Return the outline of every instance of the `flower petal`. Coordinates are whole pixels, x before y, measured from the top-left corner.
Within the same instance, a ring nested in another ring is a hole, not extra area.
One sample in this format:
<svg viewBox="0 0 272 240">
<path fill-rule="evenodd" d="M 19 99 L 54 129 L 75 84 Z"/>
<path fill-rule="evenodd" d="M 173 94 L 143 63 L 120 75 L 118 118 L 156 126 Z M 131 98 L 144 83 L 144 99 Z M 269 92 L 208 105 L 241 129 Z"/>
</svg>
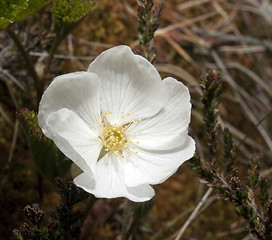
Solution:
<svg viewBox="0 0 272 240">
<path fill-rule="evenodd" d="M 108 118 L 111 124 L 117 123 L 118 124 L 127 123 L 134 119 L 145 118 L 152 116 L 158 112 L 165 104 L 167 100 L 167 93 L 161 81 L 160 75 L 153 65 L 143 57 L 138 55 L 134 55 L 130 48 L 127 46 L 118 46 L 105 51 L 98 56 L 89 66 L 88 71 L 96 73 L 102 81 L 101 96 L 101 107 L 103 111 L 111 110 L 112 114 Z"/>
<path fill-rule="evenodd" d="M 190 121 L 191 109 L 190 97 L 189 92 L 187 87 L 173 78 L 169 77 L 162 81 L 168 92 L 169 96 L 167 104 L 164 107 L 158 114 L 150 118 L 145 119 L 135 125 L 131 125 L 131 134 L 129 135 L 130 139 L 134 142 L 138 142 L 138 146 L 144 149 L 155 150 L 166 150 L 175 148 L 183 144 L 187 138 L 188 132 L 188 126 Z"/>
<path fill-rule="evenodd" d="M 90 192 L 89 189 L 94 189 L 95 187 L 95 182 L 93 176 L 88 172 L 84 172 L 82 173 L 75 178 L 74 178 L 73 182 L 79 187 L 80 187 L 86 191 L 86 192 Z"/>
<path fill-rule="evenodd" d="M 93 186 L 89 179 L 91 176 L 86 173 L 83 173 L 74 179 L 74 183 L 79 187 L 83 188 L 84 190 L 93 194 L 97 197 L 102 198 L 106 198 L 125 197 L 133 201 L 137 202 L 141 202 L 149 200 L 155 195 L 154 191 L 152 187 L 147 184 L 134 187 L 130 188 L 125 186 L 123 178 L 123 162 L 127 160 L 123 158 L 118 158 L 114 155 L 109 153 L 110 154 L 105 155 L 102 159 L 98 161 L 97 166 L 97 172 L 95 178 L 95 186 Z"/>
<path fill-rule="evenodd" d="M 98 141 L 98 136 L 88 127 L 84 121 L 73 112 L 68 109 L 61 109 L 56 112 L 52 113 L 48 118 L 47 122 L 48 126 L 48 130 L 53 140 L 59 149 L 79 167 L 84 171 L 91 171 L 94 176 L 95 174 L 95 170 L 98 157 L 103 145 L 101 141 Z"/>
<path fill-rule="evenodd" d="M 69 109 L 76 113 L 80 117 L 87 123 L 91 126 L 95 127 L 95 119 L 100 113 L 100 92 L 101 82 L 98 78 L 96 74 L 87 72 L 77 72 L 59 76 L 55 78 L 49 86 L 44 93 L 39 106 L 38 121 L 40 126 L 44 133 L 47 137 L 51 138 L 50 133 L 48 133 L 46 122 L 50 114 L 60 109 L 65 108 Z"/>
<path fill-rule="evenodd" d="M 124 177 L 126 186 L 132 187 L 149 183 L 150 184 L 156 184 L 164 182 L 168 178 L 177 171 L 180 165 L 193 156 L 195 151 L 195 143 L 193 139 L 188 135 L 184 144 L 176 149 L 168 151 L 146 151 L 142 149 L 136 147 L 135 151 L 139 152 L 137 154 L 133 151 L 129 152 L 124 152 L 124 158 L 126 159 L 126 163 L 124 165 Z"/>
</svg>

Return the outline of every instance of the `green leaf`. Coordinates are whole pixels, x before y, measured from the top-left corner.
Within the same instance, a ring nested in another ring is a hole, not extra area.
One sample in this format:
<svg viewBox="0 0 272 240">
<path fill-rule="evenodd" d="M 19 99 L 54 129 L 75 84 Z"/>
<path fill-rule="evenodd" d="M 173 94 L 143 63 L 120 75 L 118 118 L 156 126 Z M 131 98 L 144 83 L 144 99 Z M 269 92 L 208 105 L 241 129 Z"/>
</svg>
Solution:
<svg viewBox="0 0 272 240">
<path fill-rule="evenodd" d="M 58 39 L 61 40 L 68 35 L 81 20 L 92 10 L 93 10 L 96 5 L 96 3 L 94 3 L 89 0 L 56 0 L 53 5 L 53 10 L 55 17 L 55 25 L 54 30 L 57 35 Z"/>
<path fill-rule="evenodd" d="M 35 163 L 37 167 L 43 176 L 49 180 L 54 182 L 54 180 L 57 176 L 64 177 L 71 165 L 71 161 L 66 159 L 64 155 L 58 149 L 52 140 L 48 139 L 42 132 L 38 125 L 37 116 L 34 112 L 29 110 L 25 108 L 19 108 L 17 111 L 17 116 L 24 132 L 26 135 L 28 143 L 30 149 Z"/>
<path fill-rule="evenodd" d="M 4 29 L 8 27 L 11 23 L 17 22 L 23 20 L 31 15 L 35 13 L 50 2 L 50 0 L 1 0 L 0 3 L 0 28 Z"/>
<path fill-rule="evenodd" d="M 16 17 L 16 15 L 18 12 L 19 11 L 26 9 L 28 0 L 1 0 L 0 3 L 0 19 L 6 19 L 11 22 L 13 22 Z"/>
</svg>

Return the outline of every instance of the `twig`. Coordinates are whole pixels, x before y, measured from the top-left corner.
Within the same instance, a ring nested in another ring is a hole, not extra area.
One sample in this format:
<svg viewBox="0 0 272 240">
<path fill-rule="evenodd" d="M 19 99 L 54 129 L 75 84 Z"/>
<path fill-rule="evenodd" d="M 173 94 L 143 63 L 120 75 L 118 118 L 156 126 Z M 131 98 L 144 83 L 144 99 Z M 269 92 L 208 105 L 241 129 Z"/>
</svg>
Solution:
<svg viewBox="0 0 272 240">
<path fill-rule="evenodd" d="M 137 13 L 134 9 L 128 2 L 127 0 L 121 0 L 121 1 L 125 8 L 128 13 L 132 15 L 132 16 L 137 18 Z"/>
<path fill-rule="evenodd" d="M 12 160 L 15 148 L 15 147 L 17 140 L 18 132 L 19 122 L 17 118 L 15 123 L 13 137 L 12 141 L 11 146 L 11 147 L 8 158 L 8 164 L 10 164 Z"/>
<path fill-rule="evenodd" d="M 70 58 L 71 56 L 71 61 L 78 65 L 79 67 L 79 68 L 83 69 L 84 67 L 84 66 L 81 62 L 77 61 L 76 57 L 74 55 L 74 50 L 72 34 L 69 34 L 67 37 L 67 42 L 69 54 Z"/>
<path fill-rule="evenodd" d="M 232 124 L 225 122 L 224 121 L 219 115 L 218 117 L 218 121 L 222 130 L 226 127 L 229 129 L 232 134 L 236 137 L 239 145 L 238 146 L 239 148 L 243 147 L 239 143 L 239 142 L 243 141 L 243 143 L 245 143 L 261 152 L 266 155 L 270 157 L 272 156 L 272 153 L 263 146 L 255 141 L 251 138 L 248 136 L 251 134 L 246 134 L 242 132 L 233 126 Z M 192 115 L 198 119 L 198 120 L 203 121 L 202 115 L 197 111 L 193 109 L 192 110 Z M 197 145 L 198 153 L 203 160 L 205 158 L 199 154 L 199 146 L 200 145 Z M 252 129 L 247 132 L 250 133 L 251 133 L 252 130 L 256 128 L 254 126 Z M 253 155 L 251 154 L 247 157 L 251 157 Z M 196 139 L 195 135 L 194 138 L 195 139 Z"/>
<path fill-rule="evenodd" d="M 72 62 L 75 62 L 74 52 L 73 41 L 72 36 L 70 33 L 67 37 L 67 43 L 68 47 L 69 55 L 71 58 Z"/>
<path fill-rule="evenodd" d="M 262 93 L 258 95 L 254 94 L 251 94 L 238 84 L 232 77 L 229 73 L 227 70 L 224 74 L 225 78 L 230 85 L 234 91 L 235 95 L 234 99 L 232 96 L 232 100 L 238 103 L 240 103 L 241 97 L 242 96 L 248 104 L 250 104 L 251 108 L 257 108 L 260 112 L 255 112 L 256 117 L 257 116 L 261 114 L 261 112 L 264 114 L 271 109 L 270 102 L 269 104 L 270 100 L 266 97 L 266 95 Z M 224 60 L 220 58 L 218 54 L 216 53 L 215 57 L 218 58 L 219 62 L 221 62 L 220 68 L 220 70 L 222 66 L 225 69 L 231 68 L 233 67 L 229 67 L 227 61 Z M 218 69 L 218 63 L 216 60 L 216 64 L 206 63 L 205 65 L 210 69 Z M 266 89 L 268 92 L 270 84 L 267 84 L 267 89 Z M 260 88 L 257 84 L 258 88 L 257 87 L 255 91 Z M 213 55 L 214 50 L 212 50 L 212 56 L 215 56 Z"/>
<path fill-rule="evenodd" d="M 254 130 L 257 128 L 258 128 L 259 125 L 262 124 L 263 121 L 270 115 L 271 115 L 272 111 L 271 109 L 267 114 L 258 121 L 254 126 L 254 127 L 249 130 L 248 129 L 248 134 L 244 136 L 244 137 L 241 141 L 237 146 L 237 149 L 246 141 L 248 137 L 252 132 Z"/>
<path fill-rule="evenodd" d="M 228 123 L 224 123 L 224 122 L 221 118 L 219 121 L 223 123 L 224 127 L 228 128 L 233 135 L 237 138 L 238 144 L 237 148 L 238 148 L 243 144 L 245 143 L 253 148 L 257 149 L 259 151 L 265 153 L 263 154 L 268 154 L 271 158 L 271 152 L 267 150 L 267 153 L 266 151 L 266 147 L 258 143 L 251 138 L 249 137 L 251 132 L 255 127 L 254 128 L 250 130 L 245 133 L 241 132 L 239 129 L 235 128 L 232 124 Z M 223 130 L 223 127 L 222 128 Z"/>
<path fill-rule="evenodd" d="M 202 94 L 201 90 L 199 86 L 199 82 L 189 73 L 182 68 L 175 65 L 169 64 L 155 64 L 156 69 L 160 72 L 167 73 L 180 78 L 181 79 L 185 81 L 191 86 L 192 86 L 196 87 L 197 91 L 200 95 Z"/>
<path fill-rule="evenodd" d="M 245 54 L 261 52 L 265 52 L 265 47 L 261 45 L 254 45 L 250 46 L 223 46 L 219 48 L 219 51 L 222 52 L 232 53 L 239 54 Z"/>
<path fill-rule="evenodd" d="M 112 44 L 101 43 L 101 42 L 88 41 L 82 38 L 78 38 L 79 42 L 93 47 L 97 47 L 110 48 L 116 46 Z"/>
<path fill-rule="evenodd" d="M 8 44 L 8 45 L 4 47 L 5 46 L 1 47 L 3 46 L 0 46 L 0 49 L 2 49 L 0 52 L 0 57 L 1 59 L 2 55 L 3 57 L 6 52 L 10 52 L 8 51 L 12 48 L 12 44 Z"/>
<path fill-rule="evenodd" d="M 170 31 L 187 26 L 191 25 L 195 23 L 200 22 L 213 17 L 219 14 L 218 13 L 217 11 L 212 11 L 197 17 L 183 20 L 183 21 L 169 26 L 164 28 L 162 28 L 156 31 L 155 36 L 157 36 L 165 34 L 169 32 Z"/>
<path fill-rule="evenodd" d="M 6 121 L 8 125 L 13 126 L 13 124 L 9 117 L 8 116 L 2 108 L 0 104 L 0 113 L 5 121 Z"/>
<path fill-rule="evenodd" d="M 18 103 L 12 91 L 12 87 L 11 89 L 10 84 L 11 86 L 10 82 L 5 82 L 6 85 L 9 93 L 16 109 L 18 106 L 19 108 Z"/>
<path fill-rule="evenodd" d="M 183 226 L 179 232 L 178 236 L 174 239 L 177 240 L 181 239 L 181 237 L 187 228 L 195 217 L 197 213 L 200 209 L 211 193 L 212 192 L 212 188 L 209 188 L 204 195 L 201 200 L 195 208 L 194 210 L 188 219 Z"/>
<path fill-rule="evenodd" d="M 75 59 L 80 60 L 92 60 L 96 57 L 90 56 L 72 56 L 57 54 L 56 55 L 55 53 L 54 58 L 60 59 L 64 59 L 71 60 L 71 61 Z M 34 52 L 30 51 L 30 55 L 33 56 L 45 57 L 49 57 L 49 54 L 46 52 Z"/>
<path fill-rule="evenodd" d="M 238 227 L 240 228 L 231 229 L 227 231 L 221 232 L 217 234 L 217 239 L 220 238 L 222 238 L 228 236 L 232 234 L 237 234 L 243 232 L 244 232 L 245 228 L 243 227 Z"/>
<path fill-rule="evenodd" d="M 18 49 L 22 55 L 26 63 L 27 68 L 33 79 L 35 86 L 37 94 L 37 101 L 39 102 L 40 99 L 42 95 L 42 87 L 40 83 L 38 75 L 34 67 L 34 65 L 30 57 L 30 56 L 21 43 L 21 42 L 13 30 L 9 27 L 6 30 L 7 32 L 13 40 Z"/>
<path fill-rule="evenodd" d="M 251 235 L 253 234 L 248 234 L 247 236 L 242 239 L 243 240 L 258 240 L 256 238 Z"/>
<path fill-rule="evenodd" d="M 211 0 L 190 0 L 192 1 L 187 1 L 184 3 L 180 4 L 177 6 L 178 10 L 182 11 L 183 10 L 193 7 L 197 6 L 198 5 L 206 3 L 211 2 Z"/>
<path fill-rule="evenodd" d="M 46 67 L 46 71 L 49 72 L 50 72 L 53 59 L 58 46 L 60 42 L 57 38 L 57 36 L 54 40 L 49 53 L 48 60 Z"/>
<path fill-rule="evenodd" d="M 261 78 L 254 72 L 248 68 L 241 64 L 237 62 L 233 61 L 226 61 L 226 67 L 229 68 L 234 68 L 242 72 L 251 78 L 257 85 L 262 87 L 264 91 L 265 91 L 269 94 L 272 95 L 272 86 L 270 82 L 269 81 L 265 81 Z"/>
<path fill-rule="evenodd" d="M 1 68 L 0 66 L 0 72 L 4 75 L 9 79 L 23 91 L 25 91 L 25 87 L 12 75 L 6 70 Z"/>
<path fill-rule="evenodd" d="M 215 31 L 204 30 L 196 27 L 192 27 L 192 31 L 195 33 L 203 36 L 220 38 L 221 39 L 225 41 L 238 42 L 240 43 L 241 42 L 252 44 L 262 45 L 263 46 L 271 51 L 272 51 L 272 42 L 267 40 L 262 40 L 255 38 L 252 37 L 238 36 L 231 34 L 226 34 Z"/>
<path fill-rule="evenodd" d="M 13 137 L 10 150 L 7 162 L 7 167 L 9 170 L 10 166 L 13 156 L 16 144 L 18 135 L 19 122 L 17 118 L 14 126 L 14 130 Z M 1 192 L 2 188 L 4 185 L 7 179 L 7 175 L 5 175 L 2 179 L 0 183 L 0 190 Z"/>
<path fill-rule="evenodd" d="M 167 35 L 165 35 L 163 36 L 168 43 L 178 52 L 178 54 L 191 64 L 194 66 L 198 66 L 197 65 L 196 63 L 186 51 L 173 39 Z"/>
<path fill-rule="evenodd" d="M 242 108 L 243 108 L 245 112 L 251 120 L 253 124 L 257 126 L 257 128 L 265 141 L 270 150 L 272 151 L 272 143 L 271 139 L 268 134 L 266 130 L 264 129 L 263 125 L 257 125 L 258 123 L 258 121 L 256 117 L 252 112 L 246 103 L 238 92 L 237 89 L 243 90 L 239 87 L 237 85 L 229 73 L 220 57 L 215 50 L 211 50 L 211 54 L 218 66 L 224 75 L 226 80 L 230 83 L 235 91 L 235 95 L 239 101 L 240 104 Z M 245 92 L 244 90 L 241 92 Z"/>
</svg>

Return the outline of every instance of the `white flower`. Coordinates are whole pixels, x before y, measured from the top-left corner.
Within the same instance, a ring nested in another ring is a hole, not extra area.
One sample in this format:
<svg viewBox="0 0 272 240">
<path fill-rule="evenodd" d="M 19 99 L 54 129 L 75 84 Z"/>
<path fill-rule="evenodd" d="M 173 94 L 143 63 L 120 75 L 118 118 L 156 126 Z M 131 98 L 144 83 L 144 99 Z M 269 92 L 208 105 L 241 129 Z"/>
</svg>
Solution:
<svg viewBox="0 0 272 240">
<path fill-rule="evenodd" d="M 125 197 L 136 202 L 146 201 L 152 198 L 155 194 L 153 189 L 150 185 L 162 183 L 174 173 L 182 163 L 193 156 L 195 149 L 195 142 L 188 134 L 188 127 L 191 111 L 190 96 L 187 88 L 181 83 L 170 77 L 162 81 L 155 67 L 144 58 L 138 55 L 134 55 L 128 46 L 118 46 L 105 51 L 96 58 L 90 65 L 87 72 L 79 72 L 62 75 L 55 78 L 44 93 L 39 107 L 38 122 L 44 134 L 53 140 L 60 150 L 78 166 L 84 171 L 74 179 L 74 183 L 88 192 L 103 198 Z"/>
</svg>

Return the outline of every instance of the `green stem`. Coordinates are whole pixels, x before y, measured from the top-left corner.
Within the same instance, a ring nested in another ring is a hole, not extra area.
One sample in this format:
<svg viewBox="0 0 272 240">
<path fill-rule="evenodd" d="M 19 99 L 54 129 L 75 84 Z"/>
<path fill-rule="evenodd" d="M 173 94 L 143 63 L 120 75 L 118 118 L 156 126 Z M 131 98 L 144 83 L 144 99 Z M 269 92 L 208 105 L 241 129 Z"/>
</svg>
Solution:
<svg viewBox="0 0 272 240">
<path fill-rule="evenodd" d="M 39 80 L 39 79 L 38 75 L 34 67 L 34 65 L 29 54 L 28 53 L 25 49 L 18 37 L 13 30 L 9 27 L 6 30 L 14 42 L 21 54 L 24 59 L 29 72 L 32 77 L 34 82 L 37 95 L 37 101 L 39 102 L 40 99 L 42 95 L 42 92 L 43 88 Z"/>
</svg>

